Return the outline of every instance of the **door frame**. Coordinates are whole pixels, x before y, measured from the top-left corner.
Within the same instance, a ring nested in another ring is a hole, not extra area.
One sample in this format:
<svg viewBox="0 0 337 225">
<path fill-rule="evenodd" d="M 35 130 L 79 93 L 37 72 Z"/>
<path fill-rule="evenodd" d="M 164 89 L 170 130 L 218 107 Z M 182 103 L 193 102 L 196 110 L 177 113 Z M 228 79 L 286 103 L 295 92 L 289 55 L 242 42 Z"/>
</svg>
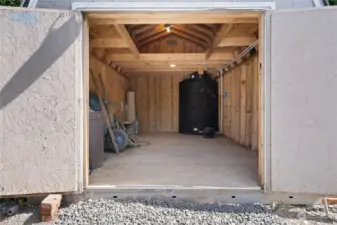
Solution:
<svg viewBox="0 0 337 225">
<path fill-rule="evenodd" d="M 84 13 L 96 12 L 100 13 L 113 12 L 133 13 L 138 12 L 142 13 L 151 12 L 168 12 L 179 13 L 184 12 L 189 13 L 193 12 L 197 13 L 217 11 L 225 11 L 258 11 L 262 12 L 259 22 L 259 64 L 258 68 L 259 80 L 259 96 L 258 103 L 259 107 L 258 130 L 258 183 L 265 192 L 269 192 L 271 184 L 270 173 L 267 168 L 270 168 L 270 139 L 270 135 L 268 134 L 269 128 L 268 122 L 270 118 L 270 109 L 266 107 L 270 104 L 265 104 L 270 97 L 266 96 L 270 93 L 270 86 L 266 77 L 268 66 L 264 66 L 269 62 L 266 57 L 270 56 L 266 52 L 266 46 L 269 41 L 265 39 L 265 35 L 267 28 L 265 21 L 266 12 L 276 9 L 276 2 L 193 2 L 193 4 L 190 2 L 185 1 L 181 2 L 175 2 L 174 6 L 171 2 L 73 2 L 71 6 L 72 10 L 80 11 Z M 84 172 L 85 173 L 89 163 L 87 158 L 88 156 L 88 149 L 84 148 L 83 154 Z M 84 174 L 84 189 L 89 185 L 89 178 L 87 174 Z M 87 56 L 84 53 L 84 61 Z M 87 73 L 83 71 L 84 76 Z M 85 15 L 83 20 L 86 21 Z"/>
</svg>

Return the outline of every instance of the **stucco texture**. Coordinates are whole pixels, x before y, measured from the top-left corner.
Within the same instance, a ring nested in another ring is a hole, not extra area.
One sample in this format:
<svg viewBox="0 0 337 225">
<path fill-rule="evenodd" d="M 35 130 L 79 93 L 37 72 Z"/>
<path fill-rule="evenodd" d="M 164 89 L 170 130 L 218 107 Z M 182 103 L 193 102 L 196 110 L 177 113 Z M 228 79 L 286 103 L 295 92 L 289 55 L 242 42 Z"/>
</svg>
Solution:
<svg viewBox="0 0 337 225">
<path fill-rule="evenodd" d="M 60 12 L 41 10 L 29 10 L 0 8 L 0 39 L 1 43 L 0 52 L 1 56 L 0 65 L 0 130 L 1 134 L 0 143 L 0 195 L 13 195 L 56 192 L 69 192 L 78 191 L 81 130 L 81 98 L 79 73 L 81 60 L 79 54 L 81 44 L 80 39 L 81 18 L 72 12 Z"/>
<path fill-rule="evenodd" d="M 337 8 L 319 9 L 272 13 L 271 19 L 271 77 L 271 191 L 299 193 L 337 194 L 337 165 L 336 161 L 337 157 L 337 106 L 336 102 L 337 90 L 337 39 Z"/>
</svg>

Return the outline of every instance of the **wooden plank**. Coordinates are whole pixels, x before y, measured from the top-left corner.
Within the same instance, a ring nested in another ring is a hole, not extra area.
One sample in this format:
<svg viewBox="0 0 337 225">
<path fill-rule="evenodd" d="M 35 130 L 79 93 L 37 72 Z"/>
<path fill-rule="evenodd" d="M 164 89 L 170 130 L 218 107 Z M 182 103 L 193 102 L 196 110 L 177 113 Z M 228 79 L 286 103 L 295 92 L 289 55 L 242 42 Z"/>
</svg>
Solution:
<svg viewBox="0 0 337 225">
<path fill-rule="evenodd" d="M 235 137 L 235 92 L 236 88 L 235 83 L 235 76 L 234 71 L 232 71 L 230 72 L 231 88 L 231 106 L 230 104 L 231 110 L 231 118 L 230 128 L 231 134 L 230 136 L 234 141 Z"/>
<path fill-rule="evenodd" d="M 117 30 L 122 37 L 125 41 L 127 43 L 128 47 L 132 52 L 135 57 L 138 58 L 139 54 L 138 48 L 137 47 L 134 42 L 129 33 L 125 27 L 125 25 L 117 24 L 115 24 L 115 26 Z"/>
<path fill-rule="evenodd" d="M 258 100 L 259 88 L 258 90 L 259 84 L 259 75 L 258 62 L 258 58 L 257 56 L 253 58 L 253 62 L 254 66 L 252 73 L 253 71 L 253 94 L 252 113 L 253 117 L 252 124 L 252 148 L 256 150 L 258 149 L 258 118 L 259 112 L 258 114 L 259 109 L 258 104 Z"/>
<path fill-rule="evenodd" d="M 264 153 L 263 138 L 263 123 L 262 118 L 264 118 L 263 110 L 263 106 L 264 104 L 262 96 L 263 92 L 263 69 L 262 71 L 263 61 L 264 56 L 263 53 L 264 49 L 263 48 L 264 38 L 263 34 L 264 26 L 264 17 L 262 13 L 259 19 L 259 43 L 258 58 L 259 56 L 258 65 L 258 118 L 258 181 L 261 186 L 265 185 L 264 184 L 263 178 L 264 166 L 263 167 L 264 156 L 263 151 Z"/>
<path fill-rule="evenodd" d="M 244 64 L 243 63 L 240 67 L 241 71 L 240 88 L 240 142 L 241 144 L 245 144 L 246 140 L 246 99 L 247 95 L 246 91 L 247 85 L 246 87 L 247 73 L 247 66 Z"/>
<path fill-rule="evenodd" d="M 183 78 L 183 76 L 177 76 L 173 75 L 172 78 L 173 79 L 172 82 L 173 83 L 172 90 L 173 94 L 172 92 L 172 127 L 173 131 L 178 131 L 179 127 L 179 83 Z"/>
<path fill-rule="evenodd" d="M 210 40 L 213 40 L 214 37 L 212 32 L 209 32 L 211 31 L 207 29 L 202 26 L 195 24 L 191 24 L 187 26 L 189 27 L 189 28 L 196 31 L 200 32 L 200 36 L 201 35 L 207 36 Z"/>
<path fill-rule="evenodd" d="M 157 107 L 156 114 L 156 118 L 157 124 L 156 131 L 160 131 L 162 126 L 161 115 L 162 108 L 161 101 L 162 97 L 161 86 L 161 76 L 155 76 L 156 84 L 155 92 L 156 94 L 156 103 Z"/>
<path fill-rule="evenodd" d="M 176 62 L 188 60 L 186 61 L 208 61 L 206 60 L 205 59 L 205 54 L 199 53 L 155 53 L 157 54 L 149 53 L 141 53 L 143 54 L 139 54 L 138 61 L 165 61 L 169 62 L 172 61 Z M 136 61 L 137 59 L 134 55 L 130 54 L 107 54 L 105 59 L 112 61 L 124 62 L 131 61 Z M 229 60 L 233 58 L 233 53 L 231 52 L 222 52 L 218 53 L 214 53 L 212 57 L 208 60 Z"/>
<path fill-rule="evenodd" d="M 161 109 L 160 114 L 161 124 L 160 131 L 168 131 L 172 130 L 171 126 L 172 114 L 172 99 L 173 97 L 172 92 L 173 94 L 172 87 L 172 76 L 161 76 L 160 88 L 161 94 L 161 100 L 160 98 L 161 105 Z"/>
<path fill-rule="evenodd" d="M 139 46 L 142 46 L 157 40 L 162 38 L 168 35 L 167 31 L 165 30 L 164 30 L 160 32 L 155 35 L 152 36 L 138 41 Z"/>
<path fill-rule="evenodd" d="M 95 48 L 127 48 L 129 47 L 125 40 L 124 40 L 121 38 L 96 38 L 91 40 L 90 41 L 90 47 Z"/>
<path fill-rule="evenodd" d="M 252 101 L 254 96 L 253 93 L 254 89 L 253 88 L 253 79 L 252 68 L 254 68 L 254 64 L 253 64 L 250 59 L 247 63 L 247 75 L 246 92 L 248 95 L 248 97 L 246 99 L 246 133 L 246 139 L 244 145 L 248 147 L 251 145 L 252 133 Z"/>
<path fill-rule="evenodd" d="M 144 133 L 149 132 L 148 111 L 149 108 L 148 103 L 148 80 L 147 82 L 148 77 L 146 76 L 142 76 L 138 78 L 136 82 L 138 95 L 136 92 L 137 96 L 137 106 L 138 110 L 137 110 L 139 117 L 140 131 Z"/>
<path fill-rule="evenodd" d="M 141 66 L 163 66 L 168 67 L 170 63 L 175 64 L 181 66 L 200 66 L 198 65 L 207 66 L 222 66 L 228 62 L 230 61 L 228 60 L 212 60 L 204 61 L 206 60 L 200 61 L 196 60 L 192 61 L 188 60 L 181 61 L 173 60 L 169 62 L 167 61 L 116 61 L 113 63 L 117 64 L 122 67 Z"/>
<path fill-rule="evenodd" d="M 202 40 L 203 42 L 208 44 L 209 46 L 211 43 L 212 39 L 213 38 L 208 35 L 202 33 L 201 35 L 199 31 L 195 31 L 194 28 L 195 27 L 199 27 L 196 25 L 193 26 L 189 25 L 184 25 L 178 24 L 180 25 L 173 25 L 173 30 L 177 30 L 181 32 L 185 33 L 191 36 L 192 37 Z"/>
<path fill-rule="evenodd" d="M 146 31 L 153 29 L 153 26 L 155 25 L 145 25 L 138 28 L 134 29 L 133 28 L 133 33 L 135 34 L 139 34 L 144 32 L 148 32 Z"/>
<path fill-rule="evenodd" d="M 186 33 L 176 29 L 174 29 L 171 31 L 174 35 L 175 34 L 185 39 L 198 44 L 204 47 L 205 49 L 207 46 L 207 44 L 197 38 L 194 37 L 187 34 Z"/>
<path fill-rule="evenodd" d="M 237 87 L 236 94 L 236 118 L 235 116 L 236 122 L 236 133 L 235 135 L 236 139 L 235 139 L 239 144 L 240 140 L 240 106 L 241 88 L 241 72 L 238 68 L 236 71 L 236 89 Z"/>
<path fill-rule="evenodd" d="M 235 47 L 248 46 L 253 43 L 253 42 L 257 40 L 255 37 L 231 37 L 229 38 L 223 38 L 220 42 L 218 46 L 219 47 Z"/>
<path fill-rule="evenodd" d="M 221 93 L 219 94 L 224 95 L 224 93 L 227 93 L 225 96 L 223 96 L 223 110 L 224 114 L 223 119 L 223 132 L 225 136 L 228 136 L 227 126 L 228 118 L 228 107 L 227 109 L 228 102 L 228 87 L 227 76 L 223 76 L 223 93 Z"/>
<path fill-rule="evenodd" d="M 212 43 L 208 50 L 206 52 L 206 59 L 209 59 L 214 51 L 217 47 L 221 41 L 232 29 L 234 25 L 232 24 L 223 24 L 220 29 L 215 38 L 214 38 Z"/>
<path fill-rule="evenodd" d="M 157 99 L 156 90 L 157 86 L 156 80 L 156 76 L 148 76 L 149 86 L 148 85 L 148 90 L 149 106 L 148 104 L 149 110 L 148 109 L 149 115 L 148 117 L 150 119 L 148 120 L 149 126 L 148 132 L 156 132 L 157 130 L 157 118 L 156 120 L 157 114 Z"/>
<path fill-rule="evenodd" d="M 165 33 L 167 35 L 169 34 L 166 30 L 164 26 L 162 25 L 152 25 L 152 29 L 151 30 L 147 30 L 146 32 L 141 33 L 138 35 L 137 36 L 137 40 L 138 42 L 142 42 L 144 39 L 148 39 L 157 34 L 161 33 Z"/>
</svg>

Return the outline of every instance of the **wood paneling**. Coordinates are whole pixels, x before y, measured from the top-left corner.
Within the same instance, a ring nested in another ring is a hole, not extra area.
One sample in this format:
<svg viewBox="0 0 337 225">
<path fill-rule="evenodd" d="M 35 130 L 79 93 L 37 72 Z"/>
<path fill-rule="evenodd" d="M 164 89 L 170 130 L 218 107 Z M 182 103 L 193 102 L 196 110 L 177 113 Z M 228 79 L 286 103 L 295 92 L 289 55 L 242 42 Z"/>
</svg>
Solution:
<svg viewBox="0 0 337 225">
<path fill-rule="evenodd" d="M 143 53 L 201 53 L 205 52 L 205 48 L 201 46 L 200 45 L 187 40 L 179 37 L 177 35 L 171 34 L 153 42 L 151 42 L 147 44 L 140 48 L 140 52 Z"/>
<path fill-rule="evenodd" d="M 98 74 L 101 74 L 103 84 L 105 88 L 107 100 L 111 102 L 120 102 L 126 100 L 126 93 L 129 87 L 129 81 L 124 77 L 102 62 L 95 57 L 91 55 L 90 58 L 90 69 L 92 69 L 98 83 L 98 90 L 97 94 L 102 96 L 103 92 L 99 82 Z M 110 117 L 112 117 L 112 113 L 116 112 L 121 108 L 117 105 L 110 105 L 109 108 Z M 90 91 L 96 92 L 94 88 L 92 79 L 90 79 Z M 125 113 L 121 113 L 119 117 L 122 121 L 125 117 Z"/>
<path fill-rule="evenodd" d="M 222 126 L 224 135 L 243 145 L 244 145 L 253 149 L 258 149 L 258 57 L 257 54 L 225 74 L 223 79 L 224 91 L 227 95 L 224 99 L 223 122 Z"/>
<path fill-rule="evenodd" d="M 130 77 L 136 94 L 136 110 L 139 120 L 140 132 L 174 131 L 178 131 L 178 121 L 179 89 L 179 82 L 188 74 L 182 73 L 177 73 L 173 74 L 143 74 Z"/>
</svg>

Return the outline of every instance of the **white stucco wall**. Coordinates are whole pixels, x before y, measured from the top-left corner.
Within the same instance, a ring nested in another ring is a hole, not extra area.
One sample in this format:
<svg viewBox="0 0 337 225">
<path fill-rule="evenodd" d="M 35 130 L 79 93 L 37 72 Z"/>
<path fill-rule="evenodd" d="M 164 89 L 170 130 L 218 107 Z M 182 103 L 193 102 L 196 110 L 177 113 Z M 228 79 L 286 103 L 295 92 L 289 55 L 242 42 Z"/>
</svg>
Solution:
<svg viewBox="0 0 337 225">
<path fill-rule="evenodd" d="M 312 0 L 254 0 L 235 0 L 237 1 L 231 0 L 220 0 L 217 2 L 276 2 L 276 5 L 277 9 L 301 8 L 313 7 L 314 5 Z M 68 9 L 72 8 L 71 7 L 71 3 L 74 2 L 119 2 L 119 1 L 99 0 L 37 0 L 37 7 L 44 8 Z M 128 0 L 126 1 L 121 1 L 122 2 L 148 2 L 148 0 L 146 1 L 139 0 L 137 1 Z M 218 1 L 210 0 L 203 0 L 199 2 L 216 2 Z M 166 1 L 167 3 L 167 0 L 153 0 L 150 2 L 161 2 Z M 185 2 L 187 1 L 194 2 L 198 2 L 198 0 L 185 0 Z M 181 2 L 178 0 L 173 0 L 173 2 L 175 1 L 177 2 Z"/>
<path fill-rule="evenodd" d="M 0 38 L 1 42 L 0 49 L 0 176 L 0 195 L 13 195 L 58 192 L 69 192 L 79 190 L 81 174 L 83 170 L 81 163 L 81 143 L 82 137 L 81 130 L 83 109 L 81 86 L 81 43 L 80 34 L 82 21 L 77 13 L 67 11 L 63 12 L 32 10 L 12 8 L 0 8 Z"/>
<path fill-rule="evenodd" d="M 294 193 L 312 193 L 326 195 L 337 195 L 337 165 L 336 161 L 337 155 L 336 129 L 337 125 L 337 107 L 336 103 L 337 89 L 337 52 L 333 50 L 337 48 L 337 29 L 331 29 L 337 26 L 337 7 L 326 7 L 315 10 L 288 11 L 273 12 L 267 23 L 269 23 L 267 41 L 271 43 L 266 52 L 268 60 L 266 64 L 267 70 L 266 77 L 266 109 L 265 113 L 268 118 L 266 122 L 266 141 L 265 145 L 267 149 L 267 170 L 271 179 L 271 190 L 275 192 Z"/>
</svg>

